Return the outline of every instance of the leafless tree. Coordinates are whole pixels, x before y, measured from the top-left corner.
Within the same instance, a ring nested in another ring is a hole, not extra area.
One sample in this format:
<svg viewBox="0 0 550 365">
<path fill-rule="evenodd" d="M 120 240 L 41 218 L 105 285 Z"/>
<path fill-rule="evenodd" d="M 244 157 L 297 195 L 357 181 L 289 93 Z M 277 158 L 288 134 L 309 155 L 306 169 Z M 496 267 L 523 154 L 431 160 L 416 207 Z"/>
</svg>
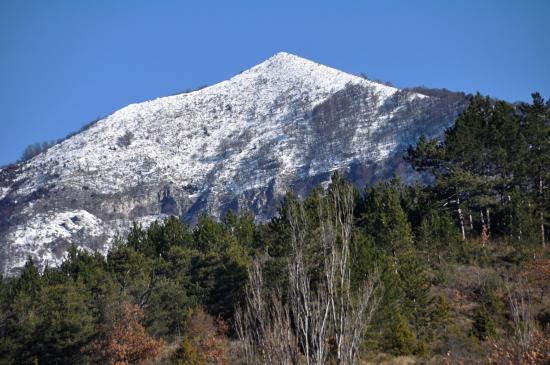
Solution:
<svg viewBox="0 0 550 365">
<path fill-rule="evenodd" d="M 287 295 L 283 297 L 280 290 L 267 295 L 263 288 L 260 261 L 254 261 L 249 272 L 250 282 L 245 308 L 237 311 L 236 322 L 238 335 L 243 343 L 246 363 L 297 364 L 302 360 L 307 364 L 325 364 L 330 355 L 334 356 L 336 364 L 358 364 L 360 343 L 379 301 L 378 293 L 379 278 L 377 273 L 372 273 L 356 290 L 351 287 L 351 253 L 354 199 L 352 186 L 345 184 L 338 184 L 329 191 L 319 209 L 312 225 L 308 219 L 302 203 L 288 206 L 287 216 L 289 221 L 291 254 L 288 266 L 289 275 Z M 315 262 L 313 252 L 317 250 L 321 253 L 322 263 Z"/>
<path fill-rule="evenodd" d="M 518 288 L 513 292 L 508 288 L 508 300 L 513 322 L 514 337 L 523 353 L 527 353 L 530 347 L 531 342 L 537 329 L 535 320 L 532 313 L 531 296 L 528 287 L 525 282 L 520 282 Z"/>
<path fill-rule="evenodd" d="M 539 331 L 532 313 L 531 296 L 527 285 L 521 279 L 514 291 L 508 287 L 508 303 L 511 316 L 513 323 L 512 328 L 514 333 L 498 341 L 492 340 L 491 349 L 488 355 L 489 364 L 541 364 L 541 358 L 547 359 L 548 347 L 550 343 L 550 339 L 544 336 L 543 332 Z"/>
<path fill-rule="evenodd" d="M 328 332 L 330 308 L 330 301 L 328 295 L 328 282 L 321 280 L 313 284 L 313 277 L 314 271 L 306 257 L 306 251 L 311 245 L 311 237 L 303 205 L 299 204 L 289 207 L 288 217 L 291 229 L 291 239 L 292 256 L 289 265 L 289 304 L 296 328 L 297 336 L 307 364 L 324 364 L 328 355 Z M 325 238 L 321 234 L 321 239 Z"/>
<path fill-rule="evenodd" d="M 117 140 L 117 145 L 120 147 L 128 147 L 131 143 L 134 138 L 134 134 L 130 131 L 126 131 L 124 135 L 118 137 Z"/>
<path fill-rule="evenodd" d="M 281 292 L 269 293 L 264 288 L 262 276 L 262 262 L 256 258 L 249 269 L 249 284 L 247 291 L 246 303 L 243 308 L 238 308 L 235 315 L 236 331 L 241 343 L 244 364 L 299 364 L 300 355 L 297 339 L 291 326 L 291 318 L 289 307 L 282 302 Z"/>
<path fill-rule="evenodd" d="M 325 253 L 324 272 L 332 319 L 332 330 L 334 334 L 336 345 L 336 359 L 338 364 L 355 364 L 358 360 L 360 342 L 378 304 L 378 299 L 374 294 L 379 282 L 378 273 L 373 273 L 354 294 L 351 285 L 351 252 L 354 202 L 353 187 L 348 184 L 340 184 L 330 191 L 327 198 L 326 214 L 320 211 L 321 223 L 321 240 Z"/>
</svg>

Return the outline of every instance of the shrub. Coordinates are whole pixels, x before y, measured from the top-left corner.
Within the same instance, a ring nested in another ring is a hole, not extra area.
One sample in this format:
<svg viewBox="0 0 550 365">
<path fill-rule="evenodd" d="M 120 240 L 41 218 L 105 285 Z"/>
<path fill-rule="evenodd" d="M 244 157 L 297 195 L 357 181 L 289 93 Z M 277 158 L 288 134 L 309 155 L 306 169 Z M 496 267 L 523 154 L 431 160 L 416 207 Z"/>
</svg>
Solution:
<svg viewBox="0 0 550 365">
<path fill-rule="evenodd" d="M 228 343 L 226 335 L 228 330 L 228 326 L 221 318 L 215 319 L 211 316 L 206 314 L 200 307 L 189 313 L 185 325 L 185 335 L 180 348 L 171 359 L 174 364 L 191 365 L 214 364 L 227 364 Z"/>
<path fill-rule="evenodd" d="M 550 359 L 550 327 L 544 332 L 539 330 L 535 330 L 530 339 L 526 342 L 514 337 L 499 341 L 491 341 L 491 348 L 487 359 L 489 364 L 509 365 L 520 364 L 526 365 L 547 364 Z"/>
<path fill-rule="evenodd" d="M 134 137 L 133 133 L 130 131 L 126 131 L 126 133 L 118 138 L 117 141 L 117 145 L 120 147 L 128 147 L 131 143 Z"/>
<path fill-rule="evenodd" d="M 112 328 L 108 330 L 103 341 L 98 342 L 94 347 L 99 350 L 99 354 L 105 364 L 122 365 L 140 363 L 145 361 L 154 359 L 161 353 L 165 345 L 163 339 L 157 340 L 148 335 L 140 322 L 143 318 L 143 310 L 138 306 L 134 304 L 124 303 L 122 309 L 122 314 L 116 319 Z"/>
<path fill-rule="evenodd" d="M 31 144 L 27 146 L 23 152 L 21 157 L 18 162 L 23 162 L 27 161 L 40 154 L 46 151 L 51 147 L 55 145 L 55 141 L 49 142 L 45 141 L 45 142 Z"/>
<path fill-rule="evenodd" d="M 394 355 L 410 355 L 415 353 L 417 348 L 417 341 L 415 332 L 410 327 L 406 320 L 402 315 L 398 315 L 394 325 L 386 336 L 385 347 Z"/>
<path fill-rule="evenodd" d="M 490 315 L 484 306 L 480 306 L 476 311 L 474 315 L 474 322 L 471 330 L 471 334 L 476 337 L 480 340 L 485 340 L 490 336 L 494 335 L 496 331 L 494 322 Z"/>
</svg>

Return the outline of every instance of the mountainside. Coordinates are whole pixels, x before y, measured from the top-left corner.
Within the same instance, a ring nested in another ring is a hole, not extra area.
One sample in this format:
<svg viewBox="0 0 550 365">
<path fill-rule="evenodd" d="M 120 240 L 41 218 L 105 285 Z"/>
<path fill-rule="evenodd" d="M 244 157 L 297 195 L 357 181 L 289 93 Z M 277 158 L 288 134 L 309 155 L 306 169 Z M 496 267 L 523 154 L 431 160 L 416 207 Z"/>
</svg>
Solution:
<svg viewBox="0 0 550 365">
<path fill-rule="evenodd" d="M 0 170 L 0 267 L 5 273 L 16 272 L 30 254 L 39 264 L 58 265 L 71 241 L 90 250 L 107 251 L 116 232 L 124 233 L 134 221 L 145 224 L 168 215 L 177 215 L 191 222 L 203 211 L 218 217 L 228 210 L 250 210 L 260 218 L 269 218 L 276 210 L 278 200 L 288 189 L 304 193 L 317 184 L 329 182 L 331 171 L 343 169 L 353 181 L 361 185 L 386 177 L 401 167 L 401 152 L 422 133 L 432 137 L 441 135 L 468 103 L 463 93 L 423 93 L 391 87 L 348 74 L 287 53 L 280 53 L 229 80 L 200 90 L 127 106 L 29 161 Z"/>
</svg>

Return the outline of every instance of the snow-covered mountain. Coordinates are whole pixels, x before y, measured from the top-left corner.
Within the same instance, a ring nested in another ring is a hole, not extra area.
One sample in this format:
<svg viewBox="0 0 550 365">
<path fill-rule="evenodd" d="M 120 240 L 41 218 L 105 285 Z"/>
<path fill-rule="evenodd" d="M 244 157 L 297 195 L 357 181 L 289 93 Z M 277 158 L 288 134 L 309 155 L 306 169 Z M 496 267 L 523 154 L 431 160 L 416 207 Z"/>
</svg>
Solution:
<svg viewBox="0 0 550 365">
<path fill-rule="evenodd" d="M 332 172 L 338 169 L 345 171 L 359 184 L 371 182 L 401 167 L 401 152 L 422 133 L 435 137 L 451 124 L 466 103 L 465 95 L 451 93 L 431 94 L 399 89 L 374 82 L 283 52 L 230 79 L 200 90 L 127 106 L 25 163 L 15 165 L 0 171 L 0 270 L 13 273 L 22 266 L 28 254 L 41 264 L 58 265 L 71 241 L 87 249 L 106 252 L 115 233 L 126 231 L 133 221 L 148 223 L 173 213 L 191 221 L 202 211 L 218 217 L 228 209 L 253 211 L 260 218 L 267 218 L 274 214 L 278 199 L 289 189 L 304 193 L 317 184 L 327 182 Z"/>
</svg>

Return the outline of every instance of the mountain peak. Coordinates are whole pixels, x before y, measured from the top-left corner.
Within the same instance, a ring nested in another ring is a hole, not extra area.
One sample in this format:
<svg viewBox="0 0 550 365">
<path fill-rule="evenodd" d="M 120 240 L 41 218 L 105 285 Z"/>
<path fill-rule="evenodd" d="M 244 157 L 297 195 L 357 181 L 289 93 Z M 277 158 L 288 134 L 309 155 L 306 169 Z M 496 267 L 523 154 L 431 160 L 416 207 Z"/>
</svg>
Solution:
<svg viewBox="0 0 550 365">
<path fill-rule="evenodd" d="M 288 57 L 301 58 L 303 58 L 296 55 L 292 54 L 288 52 L 283 51 L 279 51 L 281 52 L 278 52 L 271 57 L 269 58 L 283 58 Z"/>
<path fill-rule="evenodd" d="M 372 174 L 380 173 L 389 159 L 411 143 L 420 132 L 433 137 L 443 131 L 455 117 L 456 107 L 441 107 L 436 99 L 376 83 L 286 52 L 279 52 L 263 62 L 230 79 L 197 91 L 160 98 L 127 106 L 25 163 L 0 173 L 0 271 L 8 272 L 23 265 L 30 254 L 40 265 L 60 263 L 69 244 L 74 243 L 85 249 L 106 253 L 116 232 L 127 232 L 133 221 L 145 225 L 172 214 L 193 222 L 203 212 L 220 218 L 228 209 L 252 211 L 260 220 L 274 215 L 279 200 L 289 189 L 301 194 L 318 184 L 329 181 L 332 170 L 362 167 L 357 176 L 366 175 L 369 166 L 380 166 Z"/>
<path fill-rule="evenodd" d="M 278 52 L 266 60 L 265 62 L 273 61 L 282 62 L 308 62 L 317 64 L 317 63 L 313 61 L 303 57 L 290 53 L 283 51 L 279 52 Z"/>
<path fill-rule="evenodd" d="M 344 85 L 351 84 L 358 84 L 370 88 L 376 93 L 388 97 L 394 94 L 398 89 L 394 87 L 371 81 L 362 77 L 351 74 L 300 56 L 283 51 L 275 54 L 261 63 L 245 71 L 234 78 L 239 78 L 242 74 L 246 78 L 255 77 L 266 78 L 283 82 L 301 82 L 304 86 L 309 85 L 315 89 L 335 90 L 340 88 Z"/>
<path fill-rule="evenodd" d="M 331 68 L 316 62 L 303 57 L 292 54 L 287 52 L 282 51 L 275 54 L 256 66 L 252 67 L 249 71 L 261 69 L 261 70 L 273 68 L 277 68 L 281 71 L 289 71 L 301 69 L 304 70 L 311 70 L 315 68 L 324 69 L 331 69 L 338 72 L 338 73 L 345 74 L 345 72 Z"/>
</svg>

